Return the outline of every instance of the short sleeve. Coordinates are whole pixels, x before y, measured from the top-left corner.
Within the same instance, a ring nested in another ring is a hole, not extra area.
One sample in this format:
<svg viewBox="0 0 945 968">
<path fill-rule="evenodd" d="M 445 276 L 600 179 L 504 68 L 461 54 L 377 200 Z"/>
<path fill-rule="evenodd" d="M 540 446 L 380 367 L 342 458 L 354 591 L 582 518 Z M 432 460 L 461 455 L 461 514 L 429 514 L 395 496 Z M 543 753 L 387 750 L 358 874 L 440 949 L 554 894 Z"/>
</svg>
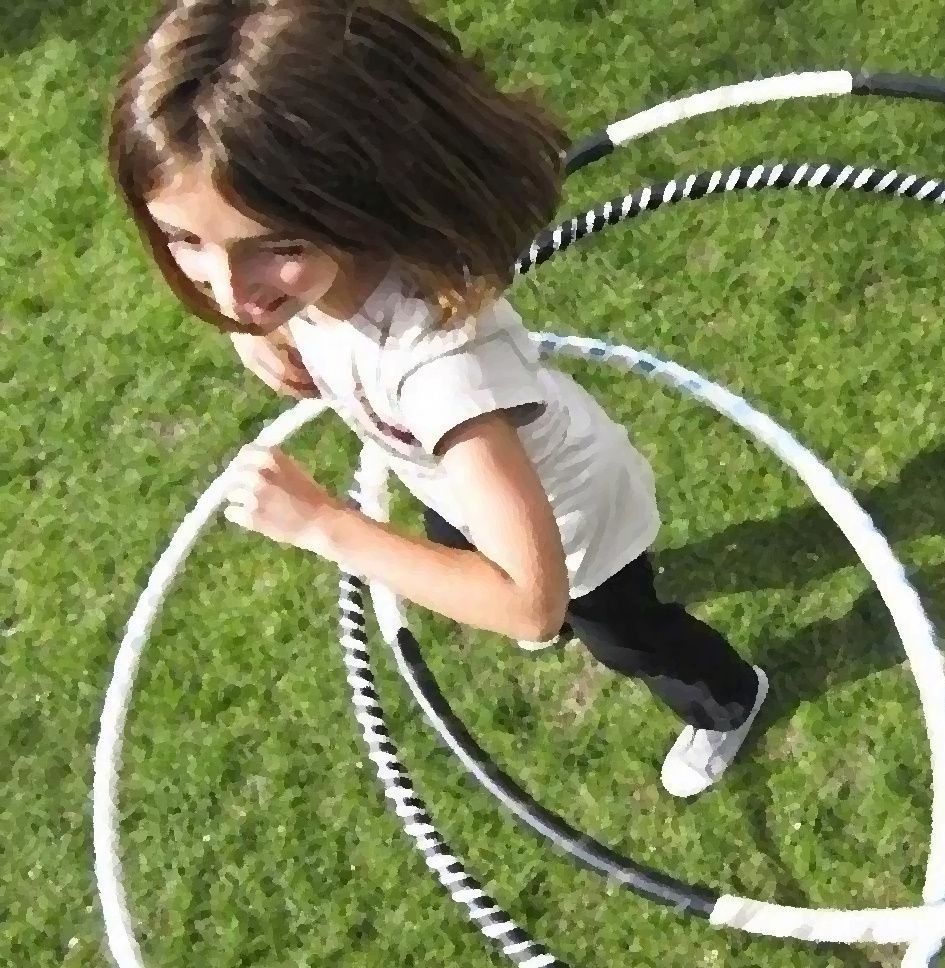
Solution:
<svg viewBox="0 0 945 968">
<path fill-rule="evenodd" d="M 401 419 L 427 452 L 431 454 L 443 435 L 467 420 L 493 412 L 531 404 L 542 410 L 547 398 L 540 381 L 537 354 L 529 351 L 527 332 L 519 340 L 512 330 L 501 328 L 480 335 L 424 360 L 407 371 L 401 381 L 398 402 Z"/>
</svg>

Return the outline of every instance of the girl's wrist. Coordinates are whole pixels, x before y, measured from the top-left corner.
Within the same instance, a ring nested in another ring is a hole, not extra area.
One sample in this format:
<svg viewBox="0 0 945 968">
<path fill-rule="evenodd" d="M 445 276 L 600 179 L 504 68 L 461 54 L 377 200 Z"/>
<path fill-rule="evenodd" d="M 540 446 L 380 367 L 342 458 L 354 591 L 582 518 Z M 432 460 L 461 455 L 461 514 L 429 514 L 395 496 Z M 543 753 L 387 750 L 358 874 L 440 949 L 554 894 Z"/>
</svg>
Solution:
<svg viewBox="0 0 945 968">
<path fill-rule="evenodd" d="M 313 513 L 299 533 L 295 543 L 301 549 L 333 561 L 337 561 L 337 543 L 336 538 L 339 522 L 352 513 L 353 509 L 343 505 L 326 504 L 317 508 Z"/>
</svg>

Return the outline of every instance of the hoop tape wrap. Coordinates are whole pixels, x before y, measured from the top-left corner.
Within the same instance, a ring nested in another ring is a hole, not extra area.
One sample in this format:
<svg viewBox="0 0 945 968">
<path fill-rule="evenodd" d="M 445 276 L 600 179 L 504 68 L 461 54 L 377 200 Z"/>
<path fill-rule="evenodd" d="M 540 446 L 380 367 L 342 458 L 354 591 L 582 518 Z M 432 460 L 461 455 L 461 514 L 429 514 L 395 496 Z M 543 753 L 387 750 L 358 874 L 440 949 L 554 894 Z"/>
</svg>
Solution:
<svg viewBox="0 0 945 968">
<path fill-rule="evenodd" d="M 633 890 L 710 919 L 711 923 L 777 936 L 830 941 L 911 942 L 903 966 L 926 965 L 942 942 L 945 908 L 945 827 L 939 793 L 945 744 L 945 671 L 933 630 L 898 561 L 868 517 L 821 463 L 786 431 L 739 398 L 683 368 L 623 346 L 548 333 L 532 335 L 543 351 L 610 361 L 686 391 L 725 413 L 791 464 L 836 521 L 867 566 L 891 612 L 916 678 L 932 750 L 932 833 L 923 907 L 850 911 L 791 908 L 691 887 L 612 853 L 538 805 L 494 766 L 459 725 L 451 733 L 449 710 L 406 625 L 400 602 L 382 585 L 369 588 L 383 636 L 394 653 L 400 671 L 430 721 L 477 779 L 528 825 L 585 864 L 608 873 Z M 116 790 L 123 729 L 139 659 L 156 614 L 197 537 L 224 500 L 226 470 L 207 489 L 179 527 L 155 567 L 126 627 L 105 699 L 94 763 L 93 828 L 96 876 L 110 951 L 120 968 L 144 968 L 124 895 L 118 851 Z M 401 763 L 384 722 L 365 645 L 361 580 L 344 574 L 340 578 L 341 637 L 355 712 L 380 780 L 406 831 L 456 902 L 466 906 L 470 919 L 516 964 L 532 968 L 563 964 L 525 933 L 487 896 L 441 839 Z M 941 181 L 829 164 L 816 166 L 763 166 L 694 175 L 611 202 L 538 237 L 526 257 L 515 263 L 518 275 L 587 234 L 661 204 L 736 189 L 766 187 L 851 187 L 942 202 Z M 833 72 L 797 74 L 746 82 L 661 105 L 627 119 L 575 145 L 566 161 L 569 173 L 612 152 L 617 145 L 678 121 L 741 104 L 823 95 L 874 94 L 945 101 L 945 83 L 937 79 Z M 351 495 L 375 518 L 386 519 L 386 467 L 365 446 Z M 262 430 L 255 442 L 276 446 L 326 409 L 323 401 L 303 401 Z"/>
</svg>

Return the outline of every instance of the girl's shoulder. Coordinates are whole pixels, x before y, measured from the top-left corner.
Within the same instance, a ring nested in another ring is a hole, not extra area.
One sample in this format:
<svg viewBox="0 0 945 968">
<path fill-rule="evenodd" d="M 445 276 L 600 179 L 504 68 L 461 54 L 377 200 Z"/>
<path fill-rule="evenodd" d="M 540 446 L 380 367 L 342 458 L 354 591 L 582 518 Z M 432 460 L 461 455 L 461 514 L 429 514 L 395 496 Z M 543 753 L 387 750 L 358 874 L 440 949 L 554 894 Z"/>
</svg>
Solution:
<svg viewBox="0 0 945 968">
<path fill-rule="evenodd" d="M 402 351 L 429 348 L 454 349 L 466 344 L 473 344 L 480 340 L 493 338 L 498 331 L 528 335 L 521 317 L 503 294 L 485 304 L 476 314 L 449 318 L 449 314 L 437 301 L 426 296 L 415 283 L 411 283 L 408 278 L 403 283 L 389 306 L 389 311 L 384 320 L 385 331 L 384 336 L 387 344 Z"/>
<path fill-rule="evenodd" d="M 436 373 L 440 391 L 447 394 L 451 391 L 450 380 L 456 380 L 451 390 L 478 385 L 481 390 L 494 384 L 529 380 L 542 368 L 538 348 L 523 323 L 522 317 L 503 296 L 474 316 L 468 316 L 445 327 L 439 326 L 438 305 L 431 306 L 421 298 L 405 297 L 393 310 L 379 360 L 378 372 L 386 386 L 398 392 L 411 375 L 422 369 L 427 374 Z"/>
</svg>

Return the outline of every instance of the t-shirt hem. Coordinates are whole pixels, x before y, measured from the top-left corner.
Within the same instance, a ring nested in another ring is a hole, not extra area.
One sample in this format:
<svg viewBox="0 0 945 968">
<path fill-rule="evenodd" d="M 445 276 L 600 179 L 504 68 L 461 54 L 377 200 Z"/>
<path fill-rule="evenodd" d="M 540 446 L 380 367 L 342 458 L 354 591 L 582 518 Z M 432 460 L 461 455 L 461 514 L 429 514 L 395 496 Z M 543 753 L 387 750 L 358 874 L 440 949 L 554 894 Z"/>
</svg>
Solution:
<svg viewBox="0 0 945 968">
<path fill-rule="evenodd" d="M 598 588 L 622 569 L 634 561 L 651 548 L 658 535 L 662 523 L 657 517 L 638 540 L 629 545 L 628 552 L 625 556 L 621 555 L 617 562 L 610 567 L 598 573 L 601 577 L 596 577 L 592 580 L 585 580 L 583 584 L 571 587 L 569 593 L 571 600 L 585 596 Z"/>
</svg>

